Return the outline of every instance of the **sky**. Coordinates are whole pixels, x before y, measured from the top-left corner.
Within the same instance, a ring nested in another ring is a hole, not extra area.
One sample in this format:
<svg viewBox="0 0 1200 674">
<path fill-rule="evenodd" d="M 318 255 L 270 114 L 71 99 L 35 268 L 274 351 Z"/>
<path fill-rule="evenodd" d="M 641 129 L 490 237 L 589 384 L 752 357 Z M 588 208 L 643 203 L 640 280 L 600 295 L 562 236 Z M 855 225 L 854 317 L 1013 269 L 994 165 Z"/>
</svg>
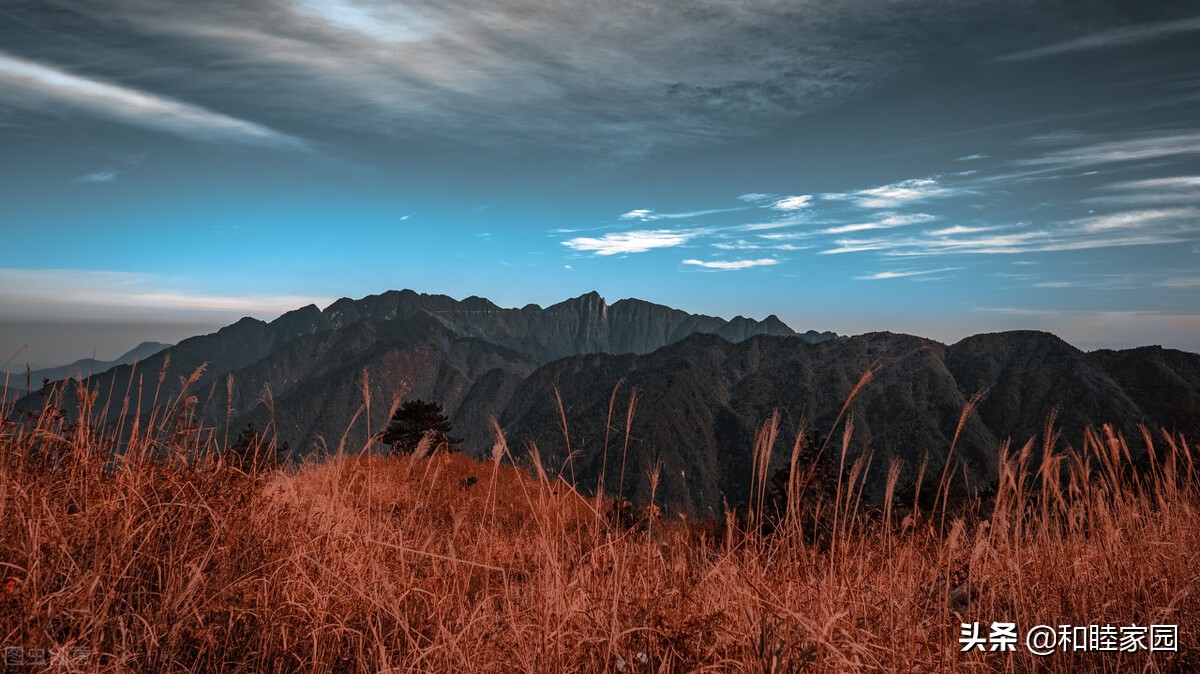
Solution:
<svg viewBox="0 0 1200 674">
<path fill-rule="evenodd" d="M 596 289 L 611 302 L 630 296 L 721 317 L 779 315 L 796 330 L 901 331 L 950 342 L 978 332 L 1046 329 L 1085 349 L 1157 344 L 1200 352 L 1200 12 L 1194 2 L 963 0 L 616 0 L 580 4 L 539 0 L 189 0 L 7 0 L 0 28 L 0 363 L 56 365 L 86 356 L 112 358 L 145 340 L 174 342 L 250 315 L 268 320 L 291 308 L 399 289 L 489 298 L 502 306 L 547 305 Z"/>
</svg>

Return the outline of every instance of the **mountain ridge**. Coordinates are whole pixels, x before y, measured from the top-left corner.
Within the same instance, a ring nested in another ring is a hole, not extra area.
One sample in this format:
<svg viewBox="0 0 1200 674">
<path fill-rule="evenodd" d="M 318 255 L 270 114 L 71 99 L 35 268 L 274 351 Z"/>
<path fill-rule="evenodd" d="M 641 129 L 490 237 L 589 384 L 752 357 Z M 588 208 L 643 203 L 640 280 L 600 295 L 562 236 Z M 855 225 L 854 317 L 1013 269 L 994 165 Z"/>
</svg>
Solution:
<svg viewBox="0 0 1200 674">
<path fill-rule="evenodd" d="M 865 494 L 881 500 L 890 459 L 900 460 L 897 490 L 911 489 L 918 481 L 918 468 L 927 458 L 926 485 L 943 472 L 950 447 L 955 446 L 951 474 L 965 486 L 985 489 L 994 482 L 997 458 L 1006 440 L 1014 452 L 1030 440 L 1040 449 L 1051 417 L 1062 444 L 1080 445 L 1085 427 L 1107 424 L 1131 438 L 1140 433 L 1139 425 L 1185 429 L 1195 438 L 1200 432 L 1200 355 L 1157 349 L 1088 355 L 1048 332 L 1018 331 L 970 337 L 948 345 L 924 337 L 888 332 L 875 332 L 812 344 L 790 337 L 759 335 L 735 344 L 699 333 L 645 356 L 593 354 L 564 358 L 539 368 L 515 390 L 501 423 L 510 440 L 534 445 L 552 472 L 568 465 L 585 490 L 597 484 L 603 470 L 611 487 L 626 457 L 613 454 L 612 431 L 604 428 L 609 406 L 616 403 L 618 448 L 624 449 L 625 414 L 632 389 L 638 390 L 622 495 L 638 503 L 649 502 L 652 474 L 661 470 L 654 501 L 664 508 L 716 517 L 726 503 L 736 504 L 748 494 L 755 431 L 777 410 L 783 422 L 770 467 L 785 467 L 795 435 L 802 427 L 840 450 L 846 423 L 835 423 L 863 373 L 873 368 L 875 375 L 846 411 L 854 426 L 847 446 L 846 469 L 859 457 L 872 457 L 866 469 Z M 1110 373 L 1108 360 L 1124 357 L 1127 370 L 1142 372 L 1151 382 L 1174 381 L 1174 399 L 1156 398 L 1147 404 L 1141 391 L 1128 392 L 1120 383 L 1123 372 Z M 1151 375 L 1142 367 L 1144 353 L 1166 355 L 1175 366 Z M 572 458 L 568 453 L 559 418 L 564 413 L 571 431 Z M 975 411 L 962 418 L 972 397 L 982 394 Z"/>
<path fill-rule="evenodd" d="M 161 400 L 170 400 L 193 373 L 202 373 L 190 393 L 197 396 L 199 421 L 211 428 L 269 427 L 297 455 L 369 447 L 392 406 L 402 399 L 422 398 L 442 403 L 467 451 L 486 454 L 494 440 L 493 418 L 501 425 L 518 460 L 535 445 L 553 473 L 567 468 L 585 491 L 618 470 L 610 441 L 622 432 L 630 392 L 638 390 L 623 496 L 643 504 L 650 499 L 649 474 L 662 471 L 655 502 L 677 511 L 709 516 L 746 498 L 756 428 L 778 410 L 783 438 L 803 427 L 840 447 L 840 410 L 865 371 L 875 370 L 874 380 L 845 413 L 855 428 L 846 444 L 848 462 L 869 456 L 864 494 L 880 498 L 888 461 L 899 460 L 898 487 L 906 490 L 919 481 L 919 465 L 939 475 L 954 444 L 954 481 L 979 489 L 994 481 L 997 456 L 1006 439 L 1018 446 L 1042 433 L 1052 413 L 1068 442 L 1091 424 L 1109 423 L 1124 433 L 1138 433 L 1138 425 L 1191 424 L 1188 404 L 1200 411 L 1200 355 L 1154 347 L 1085 353 L 1048 332 L 1016 331 L 973 335 L 952 344 L 901 333 L 875 332 L 849 337 L 811 331 L 800 334 L 772 315 L 761 321 L 738 316 L 728 320 L 629 298 L 610 304 L 595 291 L 544 307 L 503 308 L 482 297 L 454 298 L 402 290 L 298 308 L 268 322 L 247 317 L 208 335 L 193 337 L 141 361 L 94 374 L 89 383 L 100 393 L 129 390 L 128 381 L 162 379 Z M 42 397 L 34 392 L 19 402 L 15 412 L 40 410 Z M 983 392 L 977 408 L 958 425 L 969 400 Z M 99 409 L 122 410 L 123 400 L 99 400 Z M 780 438 L 772 468 L 791 452 Z M 561 428 L 564 414 L 572 441 L 569 450 Z M 620 422 L 605 428 L 611 404 Z M 63 396 L 69 414 L 76 396 Z"/>
<path fill-rule="evenodd" d="M 205 400 L 225 399 L 205 408 L 206 422 L 221 427 L 230 408 L 236 411 L 235 423 L 269 423 L 264 397 L 268 387 L 276 405 L 285 400 L 294 387 L 332 371 L 325 361 L 335 360 L 343 370 L 366 371 L 375 399 L 390 401 L 402 388 L 411 395 L 448 396 L 455 400 L 471 400 L 476 416 L 465 422 L 486 429 L 488 420 L 475 417 L 497 410 L 497 404 L 469 395 L 469 389 L 489 372 L 467 364 L 471 358 L 458 352 L 474 343 L 495 371 L 486 379 L 499 396 L 513 388 L 512 377 L 525 377 L 534 367 L 561 357 L 588 352 L 646 353 L 698 331 L 714 331 L 736 340 L 760 332 L 796 334 L 778 319 L 761 322 L 740 317 L 736 322 L 626 298 L 610 305 L 595 290 L 545 307 L 531 304 L 518 309 L 500 307 L 483 297 L 471 296 L 459 301 L 446 295 L 394 290 L 357 299 L 341 298 L 322 310 L 311 304 L 285 313 L 269 322 L 247 317 L 210 334 L 192 337 L 138 364 L 117 366 L 92 378 L 101 391 L 125 389 L 111 384 L 140 376 L 163 374 L 163 400 L 179 392 L 177 383 L 203 368 L 200 380 Z M 353 415 L 347 392 L 362 390 L 342 373 L 337 382 L 339 405 L 327 422 L 286 437 L 293 448 L 310 449 L 318 436 L 338 437 Z M 32 392 L 17 404 L 28 412 L 39 406 L 41 397 Z M 809 331 L 807 339 L 829 339 L 837 335 Z M 293 400 L 296 412 L 314 413 L 310 406 Z M 382 329 L 380 325 L 409 324 L 410 329 Z M 302 389 L 325 395 L 320 383 Z M 483 443 L 480 430 L 467 435 Z M 307 360 L 296 355 L 301 350 L 308 354 Z"/>
</svg>

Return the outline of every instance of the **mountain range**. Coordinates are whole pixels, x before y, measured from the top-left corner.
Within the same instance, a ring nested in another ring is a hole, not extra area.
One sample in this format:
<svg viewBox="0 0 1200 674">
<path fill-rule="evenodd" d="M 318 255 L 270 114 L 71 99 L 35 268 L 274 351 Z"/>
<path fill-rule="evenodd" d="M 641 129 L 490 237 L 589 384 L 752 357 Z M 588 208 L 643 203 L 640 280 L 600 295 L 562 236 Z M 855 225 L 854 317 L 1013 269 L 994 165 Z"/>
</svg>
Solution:
<svg viewBox="0 0 1200 674">
<path fill-rule="evenodd" d="M 547 307 L 502 308 L 478 296 L 461 300 L 404 290 L 298 309 L 269 322 L 246 318 L 209 335 L 195 337 L 147 357 L 94 374 L 89 381 L 115 418 L 128 389 L 132 408 L 146 411 L 162 374 L 159 402 L 173 398 L 191 375 L 204 367 L 192 389 L 202 421 L 216 428 L 271 427 L 295 455 L 367 447 L 399 399 L 421 398 L 443 404 L 466 451 L 485 454 L 495 440 L 491 419 L 498 421 L 519 458 L 535 443 L 547 468 L 591 489 L 603 473 L 637 503 L 649 501 L 652 472 L 660 473 L 654 501 L 669 509 L 705 516 L 745 500 L 749 487 L 755 429 L 777 410 L 782 427 L 771 466 L 786 463 L 794 434 L 802 428 L 840 450 L 843 425 L 835 425 L 840 409 L 866 369 L 877 373 L 846 413 L 853 422 L 846 461 L 870 451 L 866 494 L 879 498 L 889 460 L 901 461 L 900 488 L 911 487 L 926 456 L 928 474 L 941 474 L 965 405 L 977 392 L 985 393 L 957 436 L 953 474 L 967 484 L 986 485 L 995 478 L 998 449 L 1006 438 L 1018 444 L 1041 434 L 1053 410 L 1065 441 L 1077 441 L 1086 425 L 1108 423 L 1129 434 L 1139 425 L 1188 425 L 1200 398 L 1200 355 L 1156 347 L 1085 353 L 1046 332 L 1013 332 L 977 335 L 951 345 L 909 335 L 877 332 L 845 338 L 828 332 L 797 333 L 777 318 L 723 320 L 633 299 L 609 303 L 594 292 Z M 38 409 L 42 397 L 36 391 L 18 402 L 16 412 Z M 636 390 L 633 420 L 626 439 L 625 413 Z"/>
<path fill-rule="evenodd" d="M 203 418 L 213 426 L 254 424 L 263 429 L 274 418 L 280 439 L 302 454 L 317 448 L 334 449 L 348 428 L 350 447 L 359 447 L 367 440 L 397 395 L 441 401 L 468 446 L 490 447 L 493 438 L 489 417 L 500 415 L 512 390 L 537 368 L 560 357 L 595 352 L 645 354 L 701 331 L 737 341 L 756 334 L 798 335 L 774 315 L 760 321 L 739 317 L 729 320 L 690 313 L 630 298 L 610 304 L 594 292 L 544 308 L 531 304 L 519 309 L 502 308 L 481 297 L 455 298 L 403 290 L 353 300 L 344 298 L 321 310 L 313 304 L 285 314 L 269 323 L 247 317 L 210 335 L 193 337 L 135 364 L 124 364 L 92 375 L 90 385 L 123 398 L 135 379 L 155 383 L 163 375 L 158 401 L 172 400 L 185 380 L 203 365 L 203 375 L 190 392 L 203 401 Z M 349 424 L 362 400 L 364 371 L 374 406 L 356 427 Z M 29 410 L 41 404 L 36 392 L 20 401 L 19 408 Z M 816 341 L 837 337 L 832 333 L 808 332 L 799 338 Z M 108 405 L 111 416 L 119 414 L 121 403 Z M 136 393 L 131 393 L 133 409 L 137 409 Z M 151 400 L 142 399 L 141 409 L 146 409 Z"/>
<path fill-rule="evenodd" d="M 827 445 L 826 458 L 840 459 L 845 423 L 834 423 L 864 372 L 873 367 L 874 375 L 846 411 L 852 425 L 845 466 L 870 452 L 864 494 L 876 502 L 883 498 L 889 461 L 899 460 L 898 493 L 912 488 L 926 459 L 925 485 L 937 482 L 953 444 L 955 484 L 986 488 L 995 481 L 1001 443 L 1010 439 L 1013 452 L 1033 438 L 1039 455 L 1052 413 L 1061 448 L 1080 445 L 1085 427 L 1110 424 L 1140 446 L 1138 424 L 1185 430 L 1200 437 L 1200 355 L 1156 347 L 1085 353 L 1046 332 L 1016 331 L 972 336 L 952 345 L 909 335 L 880 332 L 812 343 L 795 337 L 758 335 L 734 344 L 712 335 L 696 334 L 648 355 L 585 354 L 555 361 L 534 371 L 512 394 L 501 421 L 510 436 L 536 443 L 543 460 L 554 470 L 571 474 L 582 484 L 595 484 L 603 470 L 610 486 L 624 467 L 625 496 L 643 504 L 650 499 L 652 473 L 659 472 L 655 503 L 678 511 L 711 515 L 745 500 L 749 495 L 756 429 L 777 410 L 782 420 L 771 464 L 773 470 L 786 466 L 796 433 L 802 432 L 818 447 Z M 624 430 L 629 396 L 638 391 L 626 458 Z M 570 431 L 569 459 L 554 392 L 561 395 Z M 958 431 L 963 411 L 975 394 L 983 394 Z M 604 430 L 610 404 L 616 408 L 612 429 Z"/>
<path fill-rule="evenodd" d="M 148 341 L 142 343 L 115 359 L 110 361 L 97 360 L 93 357 L 79 359 L 66 365 L 30 370 L 15 370 L 11 368 L 0 373 L 0 377 L 7 375 L 9 379 L 9 398 L 27 393 L 26 388 L 40 387 L 46 380 L 53 382 L 68 379 L 83 379 L 94 373 L 101 373 L 120 365 L 128 365 L 153 355 L 171 346 L 170 344 Z"/>
</svg>

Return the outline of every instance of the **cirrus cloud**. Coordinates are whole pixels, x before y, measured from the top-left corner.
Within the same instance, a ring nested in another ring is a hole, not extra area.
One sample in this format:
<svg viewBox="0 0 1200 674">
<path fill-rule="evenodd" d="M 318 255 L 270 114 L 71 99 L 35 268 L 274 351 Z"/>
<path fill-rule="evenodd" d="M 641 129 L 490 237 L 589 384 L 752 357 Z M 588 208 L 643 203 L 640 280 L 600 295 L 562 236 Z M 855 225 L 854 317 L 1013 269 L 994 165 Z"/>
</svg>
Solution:
<svg viewBox="0 0 1200 674">
<path fill-rule="evenodd" d="M 822 195 L 825 199 L 851 201 L 864 208 L 879 209 L 897 208 L 912 203 L 956 195 L 963 192 L 943 186 L 937 177 L 925 177 L 905 180 L 891 184 L 839 193 L 829 193 Z"/>
<path fill-rule="evenodd" d="M 779 260 L 772 258 L 762 258 L 760 259 L 730 260 L 716 260 L 704 261 L 693 259 L 686 259 L 681 262 L 686 265 L 696 266 L 711 270 L 725 271 L 740 270 L 755 267 L 778 265 Z"/>
<path fill-rule="evenodd" d="M 1157 22 L 1108 30 L 1036 48 L 1008 54 L 995 59 L 996 62 L 1013 62 L 1026 61 L 1073 53 L 1135 44 L 1154 40 L 1180 33 L 1200 31 L 1200 16 L 1185 19 Z"/>
<path fill-rule="evenodd" d="M 944 268 L 924 270 L 905 270 L 881 272 L 854 277 L 858 280 L 885 280 L 912 277 L 950 271 L 956 271 L 962 269 L 962 267 L 944 267 Z"/>
<path fill-rule="evenodd" d="M 297 147 L 304 147 L 303 141 L 259 124 L 227 115 L 196 105 L 138 90 L 80 76 L 52 66 L 19 58 L 0 52 L 0 83 L 9 91 L 4 102 L 36 109 L 53 109 L 66 106 L 136 125 L 202 140 Z"/>
</svg>

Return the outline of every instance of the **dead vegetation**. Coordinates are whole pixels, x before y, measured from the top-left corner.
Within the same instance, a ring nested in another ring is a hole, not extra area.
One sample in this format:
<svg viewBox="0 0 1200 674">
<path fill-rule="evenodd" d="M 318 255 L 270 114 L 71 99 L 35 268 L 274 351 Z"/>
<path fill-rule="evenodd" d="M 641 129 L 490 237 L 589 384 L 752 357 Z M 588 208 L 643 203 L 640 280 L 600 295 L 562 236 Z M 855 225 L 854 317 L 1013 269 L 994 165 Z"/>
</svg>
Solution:
<svg viewBox="0 0 1200 674">
<path fill-rule="evenodd" d="M 784 440 L 776 417 L 765 421 L 755 450 L 759 474 L 747 513 L 714 526 L 651 511 L 630 517 L 630 506 L 582 495 L 535 463 L 518 469 L 501 435 L 489 460 L 423 450 L 404 457 L 365 456 L 345 451 L 296 467 L 233 459 L 218 449 L 229 436 L 193 425 L 195 399 L 184 395 L 147 416 L 130 409 L 122 424 L 100 430 L 87 423 L 89 391 L 78 389 L 84 419 L 66 419 L 49 400 L 41 415 L 3 424 L 0 441 L 0 645 L 46 649 L 50 671 L 159 672 L 330 672 L 475 671 L 481 672 L 906 671 L 1189 672 L 1199 669 L 1200 496 L 1195 449 L 1182 438 L 1147 430 L 1134 446 L 1105 427 L 1069 445 L 1054 435 L 1003 451 L 999 483 L 991 499 L 947 508 L 947 474 L 927 476 L 935 507 L 918 509 L 895 493 L 894 467 L 882 506 L 863 502 L 864 458 L 846 466 L 843 439 L 854 431 L 847 423 L 824 448 Z M 960 622 L 1014 621 L 1022 631 L 1036 624 L 1179 624 L 1179 652 L 1029 654 L 959 652 Z M 783 501 L 771 503 L 765 472 L 777 439 L 792 450 Z M 837 466 L 833 490 L 813 487 L 812 466 L 800 463 L 820 448 Z M 267 430 L 259 447 L 241 451 L 274 456 Z"/>
</svg>

